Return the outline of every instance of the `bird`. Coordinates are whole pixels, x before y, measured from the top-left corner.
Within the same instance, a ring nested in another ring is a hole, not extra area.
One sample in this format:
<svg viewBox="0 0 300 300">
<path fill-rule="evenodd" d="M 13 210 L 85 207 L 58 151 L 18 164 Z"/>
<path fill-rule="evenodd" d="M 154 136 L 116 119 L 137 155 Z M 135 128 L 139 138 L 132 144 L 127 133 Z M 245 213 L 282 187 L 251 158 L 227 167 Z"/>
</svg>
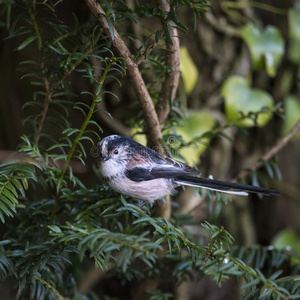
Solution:
<svg viewBox="0 0 300 300">
<path fill-rule="evenodd" d="M 98 161 L 100 173 L 111 189 L 128 197 L 141 200 L 152 203 L 156 200 L 161 199 L 168 195 L 173 193 L 175 189 L 180 186 L 189 186 L 207 189 L 232 194 L 246 196 L 250 193 L 261 194 L 267 196 L 280 196 L 278 191 L 261 187 L 200 177 L 201 173 L 196 169 L 176 160 L 161 154 L 149 148 L 138 143 L 131 138 L 117 135 L 111 135 L 102 139 L 97 145 L 99 157 Z"/>
</svg>

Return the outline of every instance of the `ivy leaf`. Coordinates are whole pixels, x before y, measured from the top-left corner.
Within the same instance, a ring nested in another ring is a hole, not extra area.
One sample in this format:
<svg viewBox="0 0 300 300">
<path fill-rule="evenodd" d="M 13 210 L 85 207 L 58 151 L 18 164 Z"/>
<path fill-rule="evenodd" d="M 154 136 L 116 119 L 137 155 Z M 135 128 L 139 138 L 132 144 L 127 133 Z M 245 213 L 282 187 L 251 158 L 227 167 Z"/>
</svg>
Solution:
<svg viewBox="0 0 300 300">
<path fill-rule="evenodd" d="M 295 63 L 300 63 L 300 53 L 299 49 L 300 45 L 300 8 L 296 6 L 296 9 L 290 9 L 288 13 L 289 36 L 290 38 L 290 45 L 288 54 L 291 61 Z"/>
<path fill-rule="evenodd" d="M 195 113 L 184 119 L 180 119 L 179 126 L 174 127 L 177 133 L 177 134 L 181 135 L 184 140 L 188 143 L 212 129 L 215 123 L 211 115 L 207 112 L 203 111 L 200 111 Z M 197 164 L 200 158 L 200 154 L 204 152 L 209 144 L 210 138 L 208 137 L 204 137 L 197 142 L 193 143 L 193 146 L 182 147 L 180 150 L 180 155 L 190 164 Z M 176 147 L 176 143 L 174 146 Z"/>
<path fill-rule="evenodd" d="M 300 119 L 300 103 L 299 98 L 293 95 L 288 95 L 284 100 L 285 119 L 282 131 L 282 134 L 285 135 L 293 128 Z M 295 139 L 299 137 L 299 133 L 294 137 Z"/>
<path fill-rule="evenodd" d="M 248 83 L 243 77 L 237 76 L 233 76 L 228 78 L 225 82 L 222 87 L 221 93 L 225 99 L 225 110 L 227 119 L 229 123 L 234 123 L 238 126 L 243 127 L 251 127 L 257 125 L 261 127 L 267 124 L 271 117 L 273 113 L 268 109 L 272 109 L 274 105 L 273 97 L 263 90 L 251 88 Z M 243 115 L 247 115 L 252 114 L 258 114 L 256 121 L 249 117 L 243 119 Z M 264 108 L 269 110 L 263 110 Z"/>
<path fill-rule="evenodd" d="M 274 240 L 273 238 L 272 244 L 275 248 L 280 249 L 289 249 L 289 248 L 296 252 L 299 256 L 300 254 L 300 239 L 295 231 L 291 229 L 285 228 L 275 235 Z M 291 265 L 295 265 L 300 263 L 300 259 L 292 256 L 291 261 Z"/>
<path fill-rule="evenodd" d="M 181 47 L 180 50 L 180 61 L 181 61 L 180 65 L 180 69 L 184 84 L 185 89 L 188 95 L 189 94 L 193 91 L 193 90 L 196 84 L 198 77 L 198 72 L 197 68 L 190 55 L 187 48 L 185 47 Z"/>
<path fill-rule="evenodd" d="M 172 127 L 165 130 L 165 134 L 170 135 L 169 141 L 169 146 L 173 149 L 177 159 L 186 163 L 191 164 L 196 164 L 200 161 L 200 156 L 206 149 L 209 144 L 210 137 L 206 136 L 201 136 L 213 129 L 215 122 L 213 117 L 206 111 L 198 111 L 191 114 L 186 118 L 179 119 L 178 125 Z M 136 127 L 132 129 L 132 134 L 135 140 L 143 145 L 147 145 L 146 135 L 142 134 L 136 134 L 137 132 L 141 132 L 143 129 Z M 175 129 L 176 133 L 181 136 L 186 143 L 189 143 L 196 139 L 200 137 L 199 141 L 193 142 L 193 145 L 185 146 L 180 147 L 181 141 L 174 136 L 173 138 L 174 131 L 172 130 Z"/>
<path fill-rule="evenodd" d="M 296 39 L 300 40 L 300 5 L 294 9 L 290 9 L 288 13 L 289 29 L 289 36 Z"/>
<path fill-rule="evenodd" d="M 284 41 L 280 31 L 275 27 L 271 26 L 267 26 L 263 31 L 253 25 L 250 24 L 243 27 L 242 32 L 242 36 L 244 40 L 248 46 L 250 50 L 251 58 L 255 69 L 261 69 L 265 67 L 267 72 L 269 76 L 273 77 L 275 76 L 283 55 L 284 53 Z"/>
</svg>

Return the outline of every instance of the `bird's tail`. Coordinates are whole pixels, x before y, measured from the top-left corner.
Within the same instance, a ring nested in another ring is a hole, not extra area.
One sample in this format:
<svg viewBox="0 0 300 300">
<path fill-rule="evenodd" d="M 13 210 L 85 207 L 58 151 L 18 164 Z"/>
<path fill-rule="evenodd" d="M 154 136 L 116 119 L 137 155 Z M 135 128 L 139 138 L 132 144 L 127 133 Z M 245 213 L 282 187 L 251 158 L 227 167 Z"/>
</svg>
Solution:
<svg viewBox="0 0 300 300">
<path fill-rule="evenodd" d="M 222 192 L 232 194 L 242 195 L 245 196 L 249 193 L 255 193 L 264 195 L 269 196 L 279 196 L 280 194 L 278 191 L 261 187 L 248 185 L 224 181 L 220 181 L 211 179 L 203 178 L 187 175 L 182 175 L 184 176 L 179 176 L 175 178 L 174 182 L 180 185 L 184 185 L 198 187 Z"/>
</svg>

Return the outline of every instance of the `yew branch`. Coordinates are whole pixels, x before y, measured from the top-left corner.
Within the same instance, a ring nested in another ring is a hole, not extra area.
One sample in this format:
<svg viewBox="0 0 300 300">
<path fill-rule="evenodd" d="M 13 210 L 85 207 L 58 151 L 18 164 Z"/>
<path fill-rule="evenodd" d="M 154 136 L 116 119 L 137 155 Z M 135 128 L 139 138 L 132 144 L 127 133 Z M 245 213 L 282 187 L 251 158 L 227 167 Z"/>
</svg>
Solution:
<svg viewBox="0 0 300 300">
<path fill-rule="evenodd" d="M 263 155 L 261 159 L 256 162 L 256 163 L 246 170 L 243 171 L 238 174 L 232 181 L 237 181 L 238 178 L 243 178 L 247 176 L 250 172 L 255 171 L 263 165 L 264 161 L 268 161 L 269 160 L 273 157 L 287 145 L 287 144 L 295 135 L 300 129 L 300 121 L 298 121 L 295 126 L 291 129 L 289 133 L 288 133 L 279 140 L 276 145 L 275 145 L 268 151 Z"/>
</svg>

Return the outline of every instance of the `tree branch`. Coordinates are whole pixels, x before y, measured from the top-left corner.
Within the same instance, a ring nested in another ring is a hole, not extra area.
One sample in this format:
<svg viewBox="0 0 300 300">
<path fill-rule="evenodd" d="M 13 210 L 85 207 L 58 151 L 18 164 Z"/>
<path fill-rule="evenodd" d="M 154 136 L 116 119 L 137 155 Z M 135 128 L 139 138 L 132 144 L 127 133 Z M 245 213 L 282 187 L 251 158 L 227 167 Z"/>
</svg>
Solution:
<svg viewBox="0 0 300 300">
<path fill-rule="evenodd" d="M 56 89 L 74 70 L 83 60 L 86 56 L 80 56 L 64 73 L 61 78 L 57 81 L 50 84 L 49 79 L 46 74 L 43 78 L 45 89 L 45 95 L 43 103 L 43 109 L 41 113 L 41 117 L 39 118 L 36 136 L 34 141 L 38 144 L 39 142 L 45 119 L 48 112 L 49 106 L 52 100 L 52 96 Z M 33 14 L 32 16 L 32 22 L 35 22 L 34 26 L 36 29 L 36 33 L 38 37 L 38 47 L 41 54 L 40 63 L 40 69 L 42 73 L 45 67 L 45 62 L 42 55 L 42 40 L 40 35 L 38 26 L 35 19 Z M 84 53 L 86 55 L 93 51 L 94 46 L 97 42 L 96 38 L 86 49 Z"/>
<path fill-rule="evenodd" d="M 250 172 L 255 171 L 262 166 L 264 161 L 268 161 L 269 160 L 285 147 L 287 143 L 291 140 L 300 129 L 300 121 L 298 121 L 298 123 L 292 128 L 290 132 L 280 139 L 276 145 L 263 155 L 261 159 L 257 161 L 254 165 L 246 170 L 241 171 L 232 181 L 237 181 L 238 178 L 243 178 L 247 176 Z"/>
<path fill-rule="evenodd" d="M 43 108 L 40 119 L 39 118 L 37 132 L 35 139 L 35 142 L 38 144 L 44 122 L 52 96 L 52 92 L 50 90 L 50 86 L 49 81 L 46 75 L 43 78 L 44 83 L 45 87 L 45 94 Z M 45 67 L 45 63 L 43 57 L 43 44 L 41 35 L 39 27 L 35 17 L 35 15 L 31 7 L 27 1 L 26 5 L 29 16 L 35 31 L 35 33 L 37 37 L 37 41 L 38 49 L 40 56 L 40 63 L 39 65 L 42 73 Z"/>
<path fill-rule="evenodd" d="M 104 103 L 105 102 L 102 102 L 97 104 L 97 110 L 96 112 L 99 117 L 100 118 L 102 123 L 115 133 L 124 136 L 130 137 L 133 135 L 132 134 L 129 128 L 126 127 L 122 122 L 117 119 L 112 119 L 112 118 L 106 111 L 107 109 Z"/>
<path fill-rule="evenodd" d="M 138 64 L 143 60 L 136 62 L 131 58 L 131 54 L 128 48 L 116 30 L 110 27 L 105 17 L 105 14 L 101 6 L 94 0 L 85 0 L 85 3 L 93 14 L 107 36 L 111 39 L 112 45 L 119 56 L 124 57 L 127 72 L 135 90 L 146 121 L 148 137 L 148 145 L 155 148 L 158 152 L 162 153 L 163 151 L 160 141 L 162 137 L 160 123 L 152 101 L 144 81 L 138 68 Z M 146 279 L 140 285 L 137 290 L 133 299 L 140 299 L 140 295 L 144 295 L 146 289 L 154 290 L 159 281 L 156 277 L 154 280 Z M 158 203 L 156 214 L 164 218 L 170 219 L 171 210 L 170 199 L 168 196 L 166 205 L 160 201 Z M 168 115 L 169 110 L 169 106 L 166 106 L 166 110 Z M 111 35 L 111 30 L 113 30 L 114 39 Z M 168 94 L 170 89 L 169 86 L 164 88 L 168 90 Z M 177 88 L 175 90 L 176 93 Z"/>
<path fill-rule="evenodd" d="M 131 54 L 128 48 L 114 27 L 112 27 L 108 24 L 105 13 L 101 6 L 94 0 L 85 0 L 86 5 L 93 14 L 107 36 L 110 39 L 115 50 L 120 57 L 124 58 L 128 75 L 134 87 L 138 99 L 144 115 L 147 126 L 148 140 L 149 146 L 154 147 L 160 152 L 164 152 L 159 142 L 162 137 L 160 125 L 154 106 L 145 84 L 141 75 L 139 71 L 137 63 L 131 58 Z M 111 34 L 111 30 L 113 30 L 113 39 Z"/>
<path fill-rule="evenodd" d="M 170 110 L 170 104 L 174 101 L 177 91 L 179 83 L 180 73 L 180 45 L 179 41 L 177 28 L 173 26 L 169 26 L 170 34 L 172 41 L 172 45 L 166 39 L 166 44 L 168 52 L 167 57 L 167 65 L 169 69 L 166 74 L 165 77 L 160 95 L 160 100 L 157 106 L 157 110 L 158 118 L 161 125 L 164 122 L 168 115 Z M 171 8 L 169 3 L 165 0 L 158 0 L 158 4 L 163 11 L 169 12 Z"/>
<path fill-rule="evenodd" d="M 47 166 L 53 167 L 62 168 L 64 164 L 64 160 L 63 159 L 55 160 L 51 158 L 42 157 L 42 162 L 37 159 L 30 157 L 28 154 L 16 151 L 0 150 L 0 163 L 17 162 L 21 164 L 26 163 L 32 164 L 41 169 L 43 164 Z M 71 160 L 70 162 L 70 166 L 71 166 L 74 173 L 82 174 L 86 174 L 88 171 L 88 166 L 84 165 L 80 162 L 76 160 Z"/>
<path fill-rule="evenodd" d="M 217 18 L 210 12 L 206 12 L 204 15 L 205 20 L 215 29 L 218 31 L 227 35 L 240 38 L 242 33 L 241 34 L 241 29 L 233 26 L 229 25 L 226 19 L 227 18 L 221 17 Z"/>
<path fill-rule="evenodd" d="M 103 85 L 108 73 L 113 65 L 116 63 L 114 58 L 107 63 L 98 83 L 98 88 L 94 96 L 88 112 L 85 117 L 85 119 L 80 129 L 77 133 L 75 138 L 72 143 L 72 144 L 68 153 L 60 174 L 57 185 L 57 192 L 54 205 L 51 212 L 49 220 L 48 225 L 51 225 L 54 219 L 57 208 L 60 201 L 61 186 L 63 185 L 63 180 L 66 172 L 69 166 L 69 164 L 74 154 L 76 148 L 87 127 L 92 116 L 95 110 L 96 105 L 99 98 L 102 92 Z M 48 234 L 48 232 L 45 233 Z"/>
<path fill-rule="evenodd" d="M 160 99 L 157 105 L 157 110 L 156 110 L 158 118 L 160 124 L 164 123 L 169 113 L 170 109 L 170 105 L 174 100 L 178 87 L 180 75 L 180 46 L 178 36 L 177 28 L 169 25 L 170 35 L 172 40 L 172 44 L 166 40 L 166 46 L 168 51 L 166 63 L 167 63 L 168 70 L 165 77 L 160 94 Z M 134 300 L 138 299 L 145 298 L 145 291 L 149 290 L 153 290 L 157 289 L 159 282 L 159 278 L 157 277 L 152 279 L 148 278 L 144 279 L 137 288 L 133 298 Z M 159 201 L 157 206 L 156 216 L 165 218 L 169 220 L 171 216 L 171 200 L 169 194 L 165 199 L 166 203 Z M 168 12 L 170 11 L 170 7 L 169 3 L 165 0 L 158 0 L 158 4 L 162 10 Z M 158 256 L 162 256 L 167 248 L 167 246 L 163 244 L 163 249 L 159 250 Z M 169 23 L 166 19 L 165 21 Z M 150 50 L 151 52 L 153 48 Z"/>
</svg>

